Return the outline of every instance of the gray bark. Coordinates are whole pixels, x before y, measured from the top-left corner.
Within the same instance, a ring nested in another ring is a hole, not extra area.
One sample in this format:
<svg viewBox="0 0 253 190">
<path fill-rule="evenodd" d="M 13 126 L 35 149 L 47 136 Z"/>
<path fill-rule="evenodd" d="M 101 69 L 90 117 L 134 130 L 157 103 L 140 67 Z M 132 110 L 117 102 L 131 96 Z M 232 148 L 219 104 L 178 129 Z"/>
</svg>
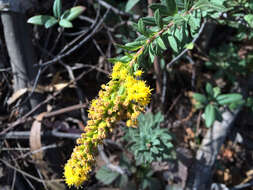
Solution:
<svg viewBox="0 0 253 190">
<path fill-rule="evenodd" d="M 33 65 L 35 62 L 35 58 L 30 35 L 29 37 L 29 32 L 28 28 L 24 14 L 20 13 L 16 13 L 8 11 L 7 12 L 3 11 L 1 14 L 1 18 L 3 26 L 5 40 L 8 52 L 10 58 L 10 62 L 13 73 L 14 83 L 13 87 L 15 92 L 20 89 L 30 87 L 32 87 L 37 72 Z M 38 94 L 34 93 L 30 98 L 29 102 L 25 104 L 22 108 L 24 113 L 31 108 L 35 107 L 41 99 Z"/>
</svg>

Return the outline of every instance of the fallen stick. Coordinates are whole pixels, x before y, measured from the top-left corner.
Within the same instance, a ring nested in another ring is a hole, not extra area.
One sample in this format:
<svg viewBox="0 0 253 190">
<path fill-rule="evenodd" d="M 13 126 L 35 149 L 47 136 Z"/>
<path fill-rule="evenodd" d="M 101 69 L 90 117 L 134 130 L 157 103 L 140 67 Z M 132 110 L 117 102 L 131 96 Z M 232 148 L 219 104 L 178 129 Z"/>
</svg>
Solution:
<svg viewBox="0 0 253 190">
<path fill-rule="evenodd" d="M 232 112 L 228 111 L 226 111 L 222 114 L 223 120 L 224 121 L 220 122 L 216 121 L 212 127 L 210 128 L 202 141 L 201 146 L 197 152 L 195 160 L 195 163 L 191 169 L 189 175 L 186 187 L 185 189 L 188 190 L 206 190 L 210 189 L 211 182 L 212 176 L 212 169 L 214 165 L 216 159 L 221 147 L 230 131 L 232 129 L 234 120 L 235 120 L 239 112 L 239 108 L 238 110 Z"/>
</svg>

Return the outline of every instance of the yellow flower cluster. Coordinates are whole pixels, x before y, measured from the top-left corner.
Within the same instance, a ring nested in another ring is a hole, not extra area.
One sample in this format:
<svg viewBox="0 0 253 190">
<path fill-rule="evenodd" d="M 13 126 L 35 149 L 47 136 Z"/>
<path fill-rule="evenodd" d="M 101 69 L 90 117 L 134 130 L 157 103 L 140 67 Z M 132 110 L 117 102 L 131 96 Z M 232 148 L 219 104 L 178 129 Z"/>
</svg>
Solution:
<svg viewBox="0 0 253 190">
<path fill-rule="evenodd" d="M 82 134 L 81 138 L 77 139 L 77 144 L 70 158 L 64 168 L 65 181 L 70 186 L 75 185 L 73 186 L 79 187 L 82 183 L 88 179 L 89 172 L 91 171 L 95 163 L 95 157 L 97 150 L 97 146 L 102 143 L 103 139 L 105 139 L 107 134 L 112 130 L 116 122 L 122 120 L 126 121 L 127 126 L 137 126 L 137 117 L 144 109 L 150 100 L 151 91 L 150 89 L 143 80 L 137 80 L 142 75 L 142 71 L 138 70 L 134 72 L 132 67 L 127 63 L 118 62 L 114 65 L 110 80 L 106 85 L 102 85 L 98 98 L 93 100 L 89 109 L 88 114 L 89 119 L 85 128 L 85 133 Z"/>
</svg>

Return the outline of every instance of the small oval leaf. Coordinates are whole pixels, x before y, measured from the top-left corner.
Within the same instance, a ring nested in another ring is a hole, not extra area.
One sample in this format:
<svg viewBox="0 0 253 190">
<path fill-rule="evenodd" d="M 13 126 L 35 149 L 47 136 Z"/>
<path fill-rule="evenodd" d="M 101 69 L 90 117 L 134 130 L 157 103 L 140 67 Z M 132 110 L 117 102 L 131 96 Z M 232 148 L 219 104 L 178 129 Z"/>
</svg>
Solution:
<svg viewBox="0 0 253 190">
<path fill-rule="evenodd" d="M 149 47 L 149 57 L 152 63 L 154 62 L 155 55 L 153 54 L 155 54 L 152 44 L 150 44 Z"/>
<path fill-rule="evenodd" d="M 207 98 L 202 94 L 198 93 L 194 93 L 193 96 L 194 99 L 203 104 L 206 104 L 207 102 Z"/>
<path fill-rule="evenodd" d="M 73 27 L 72 23 L 65 19 L 61 19 L 63 20 L 60 20 L 59 25 L 64 28 L 72 28 Z"/>
<path fill-rule="evenodd" d="M 142 19 L 139 19 L 137 27 L 138 32 L 144 35 L 146 32 L 145 26 L 144 23 Z"/>
<path fill-rule="evenodd" d="M 144 23 L 145 24 L 151 26 L 155 26 L 156 24 L 155 23 L 155 19 L 152 17 L 143 17 L 142 19 Z"/>
<path fill-rule="evenodd" d="M 27 23 L 38 25 L 44 25 L 48 20 L 52 18 L 51 16 L 43 15 L 38 15 L 34 16 L 28 19 Z"/>
<path fill-rule="evenodd" d="M 178 52 L 178 47 L 177 42 L 175 38 L 176 37 L 170 36 L 169 35 L 168 40 L 170 45 L 172 49 L 176 52 Z"/>
<path fill-rule="evenodd" d="M 206 91 L 209 96 L 213 97 L 214 94 L 212 85 L 209 83 L 207 83 L 205 89 L 206 87 Z"/>
<path fill-rule="evenodd" d="M 168 13 L 170 13 L 167 15 L 171 15 L 171 16 L 177 13 L 178 10 L 175 0 L 166 0 L 166 5 L 168 9 Z"/>
<path fill-rule="evenodd" d="M 141 0 L 128 0 L 127 5 L 126 3 L 125 11 L 128 12 Z"/>
<path fill-rule="evenodd" d="M 162 24 L 162 18 L 161 18 L 159 9 L 157 9 L 154 14 L 154 17 L 156 25 L 161 29 L 163 27 Z"/>
<path fill-rule="evenodd" d="M 186 44 L 184 47 L 189 50 L 192 50 L 194 47 L 194 43 L 191 42 L 191 43 Z"/>
<path fill-rule="evenodd" d="M 56 24 L 57 23 L 58 23 L 57 19 L 56 19 L 53 17 L 50 18 L 50 20 L 49 18 L 45 24 L 45 28 L 49 28 Z"/>
<path fill-rule="evenodd" d="M 240 101 L 242 100 L 242 95 L 237 93 L 233 93 L 229 94 L 219 95 L 217 98 L 218 103 L 222 105 L 228 104 Z"/>
<path fill-rule="evenodd" d="M 208 104 L 205 108 L 205 123 L 208 128 L 211 127 L 215 120 L 215 117 L 216 115 L 214 106 L 212 104 Z"/>
<path fill-rule="evenodd" d="M 161 37 L 158 37 L 156 40 L 156 41 L 161 49 L 166 50 L 167 48 L 165 44 L 165 43 Z"/>
<path fill-rule="evenodd" d="M 66 10 L 63 14 L 63 19 L 65 19 L 69 21 L 71 21 L 78 17 L 79 16 L 84 12 L 86 8 L 83 6 L 77 6 L 72 8 L 68 10 Z"/>
<path fill-rule="evenodd" d="M 219 94 L 220 96 L 221 91 L 219 87 L 216 87 L 214 88 L 213 89 L 215 99 Z"/>
<path fill-rule="evenodd" d="M 162 17 L 163 16 L 169 16 L 168 8 L 166 6 L 159 3 L 154 3 L 152 4 L 148 7 L 154 11 L 159 10 Z"/>
<path fill-rule="evenodd" d="M 54 2 L 53 9 L 53 13 L 56 18 L 60 18 L 61 14 L 62 5 L 61 0 L 55 0 Z"/>
</svg>

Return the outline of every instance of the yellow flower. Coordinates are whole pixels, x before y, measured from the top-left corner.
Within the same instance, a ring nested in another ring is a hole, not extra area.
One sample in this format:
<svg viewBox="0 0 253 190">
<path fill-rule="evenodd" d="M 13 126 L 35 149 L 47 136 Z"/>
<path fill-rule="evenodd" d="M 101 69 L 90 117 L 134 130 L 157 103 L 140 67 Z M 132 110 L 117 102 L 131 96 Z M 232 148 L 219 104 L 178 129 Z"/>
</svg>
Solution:
<svg viewBox="0 0 253 190">
<path fill-rule="evenodd" d="M 83 182 L 87 180 L 87 175 L 91 170 L 90 166 L 81 168 L 79 167 L 74 167 L 72 166 L 77 165 L 76 163 L 72 163 L 72 160 L 71 160 L 65 165 L 64 170 L 65 180 L 69 187 L 70 186 L 75 185 L 77 187 L 81 186 Z"/>
<path fill-rule="evenodd" d="M 149 103 L 150 99 L 151 91 L 144 81 L 136 79 L 142 74 L 142 70 L 138 70 L 132 75 L 130 64 L 118 62 L 114 65 L 110 81 L 106 84 L 101 86 L 102 89 L 99 91 L 99 95 L 97 99 L 92 100 L 88 113 L 89 120 L 87 121 L 87 125 L 84 130 L 85 131 L 77 141 L 77 145 L 74 150 L 70 158 L 64 168 L 64 174 L 66 183 L 70 186 L 80 187 L 82 183 L 88 179 L 89 173 L 94 166 L 95 160 L 95 156 L 97 152 L 97 147 L 106 137 L 108 132 L 111 132 L 116 123 L 121 120 L 126 120 L 126 125 L 134 127 L 137 125 L 137 116 L 143 111 L 145 106 Z"/>
<path fill-rule="evenodd" d="M 127 120 L 126 124 L 129 128 L 132 124 L 132 121 L 131 120 Z"/>
<path fill-rule="evenodd" d="M 133 74 L 137 77 L 140 77 L 142 75 L 143 71 L 142 70 L 138 70 Z"/>
</svg>

